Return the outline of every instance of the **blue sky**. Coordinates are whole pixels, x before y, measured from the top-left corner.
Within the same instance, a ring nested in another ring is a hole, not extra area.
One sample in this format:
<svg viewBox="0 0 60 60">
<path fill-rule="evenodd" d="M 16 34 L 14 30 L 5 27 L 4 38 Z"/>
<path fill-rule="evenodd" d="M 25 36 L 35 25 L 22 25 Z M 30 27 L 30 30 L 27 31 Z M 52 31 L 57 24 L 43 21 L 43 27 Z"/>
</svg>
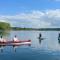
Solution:
<svg viewBox="0 0 60 60">
<path fill-rule="evenodd" d="M 60 27 L 60 0 L 0 0 L 0 21 L 7 22 L 11 23 L 12 26 L 23 27 L 32 27 L 36 28 L 45 27 L 43 28 L 48 27 Z"/>
<path fill-rule="evenodd" d="M 59 9 L 60 7 L 60 2 L 58 2 L 54 0 L 0 0 L 0 14 L 9 14 L 7 15 L 12 14 L 16 14 L 22 12 L 29 12 L 33 10 L 40 10 L 53 9 Z"/>
</svg>

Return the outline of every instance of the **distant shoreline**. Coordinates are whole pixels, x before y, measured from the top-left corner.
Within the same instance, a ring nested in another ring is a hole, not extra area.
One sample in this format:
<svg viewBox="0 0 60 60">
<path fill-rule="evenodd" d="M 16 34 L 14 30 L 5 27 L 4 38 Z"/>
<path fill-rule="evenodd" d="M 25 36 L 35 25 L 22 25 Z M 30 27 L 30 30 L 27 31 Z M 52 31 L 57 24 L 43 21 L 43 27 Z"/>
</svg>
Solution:
<svg viewBox="0 0 60 60">
<path fill-rule="evenodd" d="M 30 30 L 39 31 L 60 31 L 60 28 L 23 28 L 15 27 L 11 27 L 11 30 L 27 30 L 32 31 Z"/>
</svg>

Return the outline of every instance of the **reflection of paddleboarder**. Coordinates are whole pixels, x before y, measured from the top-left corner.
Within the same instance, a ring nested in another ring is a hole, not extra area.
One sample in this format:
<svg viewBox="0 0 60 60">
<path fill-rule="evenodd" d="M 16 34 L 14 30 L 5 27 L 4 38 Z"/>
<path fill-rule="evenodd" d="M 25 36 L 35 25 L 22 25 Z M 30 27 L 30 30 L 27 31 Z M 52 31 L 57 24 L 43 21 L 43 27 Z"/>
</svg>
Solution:
<svg viewBox="0 0 60 60">
<path fill-rule="evenodd" d="M 2 53 L 3 51 L 3 49 L 4 47 L 0 45 L 0 49 Z"/>
<path fill-rule="evenodd" d="M 14 52 L 16 52 L 16 49 L 18 48 L 18 44 L 17 46 L 15 45 L 13 45 Z M 19 44 L 19 46 L 20 46 L 20 45 Z"/>
<path fill-rule="evenodd" d="M 13 45 L 14 52 L 16 52 L 16 50 L 17 46 Z"/>
<path fill-rule="evenodd" d="M 3 45 L 1 48 L 1 52 L 3 52 Z"/>
</svg>

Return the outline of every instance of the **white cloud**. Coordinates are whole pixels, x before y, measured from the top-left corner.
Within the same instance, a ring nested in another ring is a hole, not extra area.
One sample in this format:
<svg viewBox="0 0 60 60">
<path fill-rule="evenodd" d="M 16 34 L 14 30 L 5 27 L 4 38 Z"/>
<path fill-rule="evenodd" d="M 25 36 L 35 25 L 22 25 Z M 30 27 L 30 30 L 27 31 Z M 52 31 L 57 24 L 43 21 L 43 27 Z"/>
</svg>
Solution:
<svg viewBox="0 0 60 60">
<path fill-rule="evenodd" d="M 48 16 L 48 17 L 52 18 L 50 17 L 54 18 L 58 18 L 59 17 L 60 19 L 60 9 L 55 9 L 57 10 L 47 10 L 46 13 Z"/>
<path fill-rule="evenodd" d="M 29 20 L 33 19 L 37 19 L 43 16 L 45 14 L 43 12 L 37 11 L 33 11 L 30 13 L 22 13 L 12 16 L 4 16 L 0 17 L 3 18 L 14 19 L 22 19 L 27 20 L 25 19 Z"/>
<path fill-rule="evenodd" d="M 40 28 L 41 27 L 57 27 L 58 25 L 59 20 L 60 22 L 60 9 L 55 9 L 57 10 L 49 10 L 41 11 L 37 10 L 39 11 L 34 11 L 27 13 L 22 13 L 18 14 L 11 16 L 13 15 L 9 16 L 8 15 L 4 16 L 0 15 L 0 21 L 3 20 L 4 22 L 4 20 L 9 22 L 16 26 L 17 25 L 18 26 L 19 25 L 20 26 L 21 23 L 21 26 L 28 27 L 26 26 L 30 27 L 29 26 L 32 27 Z M 20 24 L 19 23 L 20 21 Z M 30 25 L 31 25 L 32 26 L 30 26 Z"/>
<path fill-rule="evenodd" d="M 13 19 L 22 20 L 20 19 L 27 20 L 36 20 L 40 19 L 41 20 L 42 19 L 47 20 L 43 18 L 49 17 L 47 18 L 60 18 L 60 9 L 55 9 L 57 10 L 45 10 L 44 12 L 40 11 L 33 11 L 29 13 L 21 13 L 16 15 L 10 16 L 0 16 L 0 18 Z"/>
</svg>

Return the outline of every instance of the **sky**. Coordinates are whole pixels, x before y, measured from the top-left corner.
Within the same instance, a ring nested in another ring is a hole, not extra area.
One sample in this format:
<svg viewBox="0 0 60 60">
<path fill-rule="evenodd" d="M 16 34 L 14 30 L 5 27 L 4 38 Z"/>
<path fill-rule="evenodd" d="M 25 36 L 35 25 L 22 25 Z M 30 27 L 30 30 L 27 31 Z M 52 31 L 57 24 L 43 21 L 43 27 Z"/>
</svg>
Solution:
<svg viewBox="0 0 60 60">
<path fill-rule="evenodd" d="M 7 22 L 11 24 L 11 26 L 18 27 L 35 28 L 49 28 L 49 27 L 53 28 L 57 27 L 60 28 L 60 0 L 0 0 L 0 21 L 5 22 Z"/>
</svg>

